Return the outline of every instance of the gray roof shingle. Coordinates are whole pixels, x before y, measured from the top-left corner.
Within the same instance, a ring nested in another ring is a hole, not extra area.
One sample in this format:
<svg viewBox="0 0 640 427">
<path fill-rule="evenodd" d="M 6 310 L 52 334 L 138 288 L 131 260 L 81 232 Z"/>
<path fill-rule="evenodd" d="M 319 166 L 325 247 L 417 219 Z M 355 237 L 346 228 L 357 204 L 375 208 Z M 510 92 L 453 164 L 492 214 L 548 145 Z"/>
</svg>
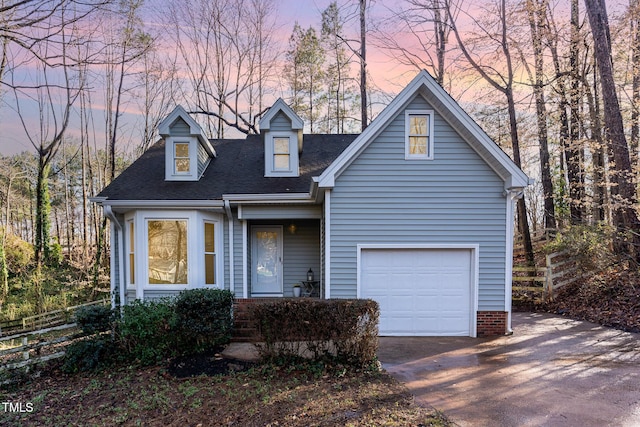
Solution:
<svg viewBox="0 0 640 427">
<path fill-rule="evenodd" d="M 217 153 L 217 157 L 213 158 L 199 181 L 165 181 L 165 143 L 162 139 L 152 146 L 97 195 L 112 200 L 212 200 L 221 199 L 223 194 L 264 194 L 287 193 L 307 193 L 310 189 L 313 176 L 318 176 L 338 157 L 358 135 L 335 135 L 305 134 L 303 138 L 304 150 L 300 157 L 300 177 L 264 177 L 264 147 L 260 135 L 250 135 L 245 139 L 210 140 Z"/>
</svg>

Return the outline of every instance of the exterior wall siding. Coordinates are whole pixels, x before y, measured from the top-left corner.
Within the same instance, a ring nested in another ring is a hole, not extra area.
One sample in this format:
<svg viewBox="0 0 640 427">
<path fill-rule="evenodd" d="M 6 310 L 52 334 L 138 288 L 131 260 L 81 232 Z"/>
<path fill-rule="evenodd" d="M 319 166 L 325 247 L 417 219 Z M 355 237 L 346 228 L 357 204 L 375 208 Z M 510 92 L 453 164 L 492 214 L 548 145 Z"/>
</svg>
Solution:
<svg viewBox="0 0 640 427">
<path fill-rule="evenodd" d="M 287 118 L 285 114 L 280 111 L 272 120 L 270 123 L 270 131 L 274 132 L 287 131 L 292 131 L 292 126 L 291 121 Z"/>
<path fill-rule="evenodd" d="M 190 136 L 190 129 L 188 125 L 185 121 L 180 118 L 170 127 L 171 135 L 174 136 Z"/>
<path fill-rule="evenodd" d="M 204 172 L 210 161 L 210 158 L 206 150 L 202 145 L 198 143 L 198 177 L 202 176 Z"/>
<path fill-rule="evenodd" d="M 337 179 L 331 194 L 331 296 L 339 298 L 356 297 L 356 245 L 370 243 L 404 244 L 479 244 L 479 310 L 504 310 L 505 282 L 506 199 L 503 195 L 504 183 L 474 150 L 436 113 L 434 119 L 434 160 L 405 160 L 404 145 L 404 110 L 396 117 Z M 408 109 L 430 109 L 429 104 L 419 95 L 409 104 Z"/>
</svg>

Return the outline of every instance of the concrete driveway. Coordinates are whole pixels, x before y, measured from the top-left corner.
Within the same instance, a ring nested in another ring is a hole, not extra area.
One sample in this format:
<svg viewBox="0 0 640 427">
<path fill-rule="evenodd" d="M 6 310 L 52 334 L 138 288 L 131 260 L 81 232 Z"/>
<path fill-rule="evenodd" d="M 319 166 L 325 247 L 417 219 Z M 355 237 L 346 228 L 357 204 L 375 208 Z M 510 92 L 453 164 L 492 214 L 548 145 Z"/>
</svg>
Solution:
<svg viewBox="0 0 640 427">
<path fill-rule="evenodd" d="M 378 355 L 385 369 L 393 376 L 407 385 L 419 404 L 438 409 L 459 426 L 577 426 L 581 427 L 622 426 L 640 426 L 640 334 L 627 333 L 586 322 L 572 320 L 548 314 L 514 313 L 512 322 L 514 332 L 512 336 L 493 338 L 381 337 Z"/>
</svg>

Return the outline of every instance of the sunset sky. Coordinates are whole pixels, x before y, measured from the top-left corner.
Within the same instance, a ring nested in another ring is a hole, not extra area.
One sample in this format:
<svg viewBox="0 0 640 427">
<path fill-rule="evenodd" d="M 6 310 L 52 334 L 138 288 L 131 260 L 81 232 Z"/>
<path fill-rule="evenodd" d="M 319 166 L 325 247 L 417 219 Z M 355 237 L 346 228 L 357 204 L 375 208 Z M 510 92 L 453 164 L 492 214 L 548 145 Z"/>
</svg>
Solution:
<svg viewBox="0 0 640 427">
<path fill-rule="evenodd" d="M 296 21 L 304 28 L 312 26 L 319 30 L 321 26 L 321 12 L 332 2 L 329 0 L 276 0 L 278 10 L 277 17 L 279 23 L 278 37 L 281 41 L 281 46 L 286 49 L 287 42 Z M 10 92 L 3 92 L 0 108 L 0 154 L 9 155 L 25 150 L 32 151 L 33 147 L 28 140 L 16 111 L 14 94 Z M 413 77 L 415 73 L 403 74 L 406 70 L 400 69 L 390 62 L 388 58 L 372 45 L 368 45 L 368 66 L 371 82 L 391 94 L 397 93 L 405 83 Z M 146 10 L 145 25 L 150 28 L 162 28 L 162 16 L 156 13 L 167 3 L 163 0 L 152 0 L 146 2 Z M 22 98 L 20 107 L 30 129 L 37 129 L 40 121 L 35 103 Z M 126 109 L 123 119 L 122 135 L 131 134 L 131 138 L 135 139 L 135 105 L 129 105 Z M 370 19 L 377 21 L 379 17 L 389 14 L 386 3 L 397 4 L 397 2 L 377 0 L 370 5 Z M 100 87 L 95 87 L 93 97 L 96 110 L 94 118 L 99 122 L 101 114 L 99 110 Z M 77 128 L 77 118 L 74 117 L 69 128 L 69 135 L 74 135 L 74 127 Z M 354 28 L 351 32 L 355 31 L 357 22 L 354 21 Z M 21 74 L 22 78 L 28 74 Z"/>
</svg>

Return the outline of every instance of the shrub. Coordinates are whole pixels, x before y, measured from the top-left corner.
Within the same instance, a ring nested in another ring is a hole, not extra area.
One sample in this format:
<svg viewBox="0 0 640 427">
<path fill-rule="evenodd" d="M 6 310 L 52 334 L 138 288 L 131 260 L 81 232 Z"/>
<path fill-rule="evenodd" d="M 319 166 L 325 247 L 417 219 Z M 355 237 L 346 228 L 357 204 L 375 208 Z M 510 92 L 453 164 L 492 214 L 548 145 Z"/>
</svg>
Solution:
<svg viewBox="0 0 640 427">
<path fill-rule="evenodd" d="M 153 364 L 164 358 L 175 354 L 177 347 L 176 335 L 174 331 L 175 325 L 175 314 L 173 308 L 172 300 L 163 299 L 159 300 L 141 301 L 137 300 L 128 305 L 124 306 L 122 318 L 115 324 L 119 343 L 130 358 L 137 360 L 143 365 Z"/>
<path fill-rule="evenodd" d="M 16 236 L 8 233 L 5 237 L 6 238 L 5 247 L 5 256 L 9 273 L 15 275 L 27 272 L 29 266 L 32 262 L 34 258 L 34 249 L 32 245 Z"/>
<path fill-rule="evenodd" d="M 182 343 L 181 348 L 183 353 L 194 353 L 230 342 L 233 323 L 232 315 L 233 295 L 229 290 L 207 289 L 192 289 L 181 292 L 176 299 L 174 305 L 176 320 L 177 334 Z"/>
<path fill-rule="evenodd" d="M 292 358 L 307 356 L 315 360 L 330 359 L 334 361 L 360 367 L 368 365 L 375 360 L 378 343 L 378 330 L 379 308 L 375 301 L 346 299 L 326 300 L 300 299 L 285 299 L 272 302 L 252 305 L 251 311 L 263 343 L 258 345 L 258 349 L 263 359 Z"/>
<path fill-rule="evenodd" d="M 75 315 L 77 325 L 82 329 L 83 333 L 90 335 L 109 330 L 114 320 L 114 314 L 110 307 L 105 305 L 95 305 L 91 306 L 80 307 L 76 312 Z"/>
<path fill-rule="evenodd" d="M 601 223 L 593 226 L 583 225 L 572 226 L 558 233 L 553 241 L 545 246 L 545 251 L 549 252 L 554 252 L 565 251 L 569 252 L 580 268 L 587 271 L 600 270 L 609 266 L 614 262 L 615 256 L 612 248 L 614 240 L 622 237 L 616 235 L 615 229 L 605 224 Z"/>
<path fill-rule="evenodd" d="M 115 348 L 113 342 L 109 337 L 100 336 L 75 342 L 66 347 L 64 361 L 61 368 L 65 373 L 74 373 L 96 369 L 101 366 L 105 366 L 108 361 L 112 360 L 115 353 Z"/>
</svg>

